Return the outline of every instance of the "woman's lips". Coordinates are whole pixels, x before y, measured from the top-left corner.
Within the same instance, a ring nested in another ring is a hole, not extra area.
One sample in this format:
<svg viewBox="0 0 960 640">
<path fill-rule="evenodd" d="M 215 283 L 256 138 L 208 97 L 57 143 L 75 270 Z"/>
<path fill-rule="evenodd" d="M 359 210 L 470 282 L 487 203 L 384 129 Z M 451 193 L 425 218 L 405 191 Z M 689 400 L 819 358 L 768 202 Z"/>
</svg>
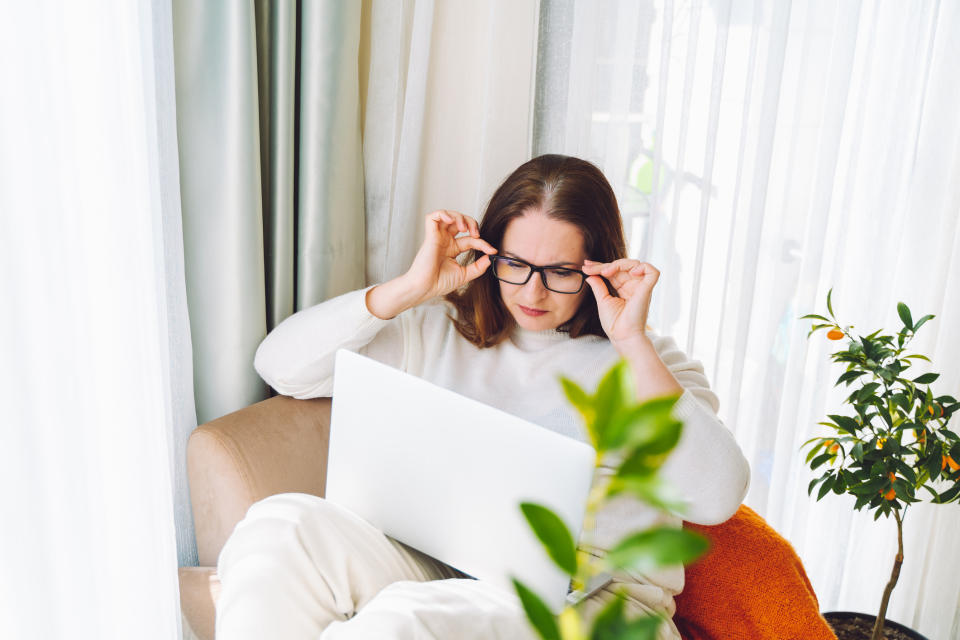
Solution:
<svg viewBox="0 0 960 640">
<path fill-rule="evenodd" d="M 533 309 L 525 307 L 521 305 L 518 305 L 522 312 L 529 316 L 534 316 L 532 317 L 540 316 L 548 312 L 544 310 Z"/>
</svg>

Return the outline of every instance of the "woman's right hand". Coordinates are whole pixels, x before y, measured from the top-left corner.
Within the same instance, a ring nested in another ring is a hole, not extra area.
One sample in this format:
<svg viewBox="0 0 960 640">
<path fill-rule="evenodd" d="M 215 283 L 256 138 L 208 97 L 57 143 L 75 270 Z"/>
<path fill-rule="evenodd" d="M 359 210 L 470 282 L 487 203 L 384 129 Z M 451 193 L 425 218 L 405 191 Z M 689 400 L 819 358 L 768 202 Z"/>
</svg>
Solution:
<svg viewBox="0 0 960 640">
<path fill-rule="evenodd" d="M 479 229 L 477 221 L 471 217 L 455 211 L 439 210 L 425 216 L 425 234 L 424 241 L 405 275 L 371 289 L 367 295 L 367 305 L 372 314 L 382 318 L 391 318 L 405 310 L 432 298 L 446 294 L 481 276 L 491 264 L 488 255 L 497 253 L 497 249 L 479 237 Z M 465 267 L 456 261 L 457 256 L 471 249 L 482 251 L 485 255 Z M 460 232 L 468 235 L 457 237 Z"/>
</svg>

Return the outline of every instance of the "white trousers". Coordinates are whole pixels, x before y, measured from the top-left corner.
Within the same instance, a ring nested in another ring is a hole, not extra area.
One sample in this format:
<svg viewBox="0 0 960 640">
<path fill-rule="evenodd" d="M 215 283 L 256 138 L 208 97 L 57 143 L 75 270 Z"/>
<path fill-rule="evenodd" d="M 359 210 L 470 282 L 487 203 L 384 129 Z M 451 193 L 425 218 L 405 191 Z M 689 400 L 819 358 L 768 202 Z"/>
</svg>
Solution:
<svg viewBox="0 0 960 640">
<path fill-rule="evenodd" d="M 349 638 L 378 638 L 404 640 L 537 639 L 515 594 L 481 581 L 466 578 L 450 567 L 392 539 L 352 513 L 321 498 L 307 494 L 290 493 L 271 496 L 252 505 L 228 539 L 217 561 L 221 590 L 216 605 L 216 639 L 221 640 L 276 638 L 284 640 L 337 640 Z M 608 589 L 587 601 L 584 613 L 598 610 L 614 593 Z M 651 610 L 629 596 L 626 607 L 634 616 Z M 680 638 L 672 624 L 662 624 L 661 639 L 676 640 Z"/>
</svg>

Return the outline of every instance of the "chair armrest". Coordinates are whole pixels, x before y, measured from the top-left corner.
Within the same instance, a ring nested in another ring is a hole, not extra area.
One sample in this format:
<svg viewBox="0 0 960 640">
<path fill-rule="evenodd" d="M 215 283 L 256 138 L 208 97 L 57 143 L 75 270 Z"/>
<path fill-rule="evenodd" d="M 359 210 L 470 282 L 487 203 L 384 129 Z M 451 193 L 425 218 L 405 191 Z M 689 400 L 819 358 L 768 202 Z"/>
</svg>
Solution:
<svg viewBox="0 0 960 640">
<path fill-rule="evenodd" d="M 203 566 L 216 566 L 219 553 L 234 528 L 254 502 L 276 493 L 299 492 L 322 496 L 324 492 L 331 405 L 331 398 L 303 400 L 278 395 L 199 426 L 190 436 L 187 447 L 187 466 L 197 543 L 199 564 Z"/>
</svg>

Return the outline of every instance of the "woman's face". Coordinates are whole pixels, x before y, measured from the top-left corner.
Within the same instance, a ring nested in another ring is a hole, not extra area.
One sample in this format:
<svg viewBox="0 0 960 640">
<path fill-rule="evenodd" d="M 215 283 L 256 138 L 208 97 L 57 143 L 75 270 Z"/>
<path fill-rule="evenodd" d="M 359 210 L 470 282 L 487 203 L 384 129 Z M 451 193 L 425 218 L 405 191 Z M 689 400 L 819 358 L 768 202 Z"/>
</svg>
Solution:
<svg viewBox="0 0 960 640">
<path fill-rule="evenodd" d="M 580 270 L 586 257 L 583 236 L 577 227 L 570 223 L 549 218 L 539 210 L 527 210 L 522 216 L 510 221 L 506 229 L 498 252 L 500 256 L 517 258 L 535 266 L 560 266 Z M 525 329 L 536 331 L 557 328 L 572 318 L 588 290 L 586 283 L 577 294 L 558 293 L 545 288 L 539 273 L 533 273 L 525 285 L 516 285 L 499 281 L 501 296 L 504 304 L 519 326 Z"/>
</svg>

